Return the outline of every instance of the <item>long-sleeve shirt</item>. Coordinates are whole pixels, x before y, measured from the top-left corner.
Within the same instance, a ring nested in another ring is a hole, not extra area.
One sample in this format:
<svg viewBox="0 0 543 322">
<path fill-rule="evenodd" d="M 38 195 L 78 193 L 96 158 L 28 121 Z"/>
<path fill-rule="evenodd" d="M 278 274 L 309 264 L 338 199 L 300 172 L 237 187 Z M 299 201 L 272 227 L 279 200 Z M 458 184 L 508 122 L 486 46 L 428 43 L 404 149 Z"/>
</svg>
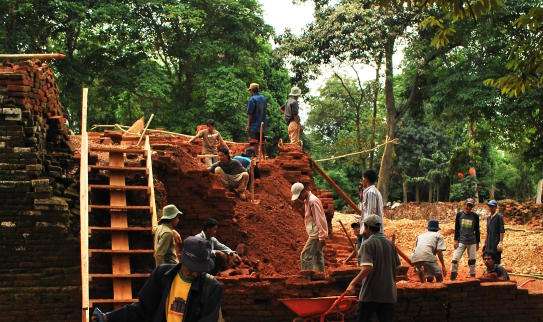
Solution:
<svg viewBox="0 0 543 322">
<path fill-rule="evenodd" d="M 227 162 L 222 162 L 220 161 L 213 164 L 209 169 L 209 171 L 213 173 L 215 170 L 215 168 L 219 167 L 223 170 L 225 174 L 232 175 L 236 175 L 246 171 L 248 170 L 244 168 L 239 161 L 232 159 L 231 159 Z"/>
<path fill-rule="evenodd" d="M 381 194 L 375 185 L 371 185 L 363 190 L 362 195 L 361 206 L 362 216 L 360 219 L 361 228 L 360 232 L 362 235 L 364 228 L 363 219 L 372 214 L 379 215 L 382 219 L 384 215 L 384 205 L 383 200 Z M 382 233 L 384 225 L 382 223 L 381 228 Z"/>
<path fill-rule="evenodd" d="M 256 133 L 260 131 L 260 126 L 261 122 L 264 122 L 264 129 L 266 129 L 268 120 L 267 115 L 267 105 L 266 98 L 259 93 L 255 93 L 249 100 L 247 106 L 247 112 L 250 118 L 249 131 L 253 133 Z"/>
<path fill-rule="evenodd" d="M 505 230 L 503 217 L 500 213 L 496 213 L 487 218 L 487 232 L 485 242 L 485 249 L 493 252 L 497 252 L 497 246 L 500 241 L 500 235 L 505 233 Z"/>
<path fill-rule="evenodd" d="M 291 97 L 290 96 L 285 105 L 285 107 L 284 118 L 287 124 L 288 124 L 292 121 L 300 122 L 299 113 L 299 105 L 297 100 Z"/>
<path fill-rule="evenodd" d="M 479 244 L 480 242 L 480 234 L 479 217 L 476 213 L 472 212 L 465 213 L 463 210 L 456 215 L 455 224 L 455 233 L 454 240 L 466 245 Z"/>
<path fill-rule="evenodd" d="M 227 246 L 219 242 L 217 238 L 213 237 L 208 238 L 203 230 L 200 233 L 195 236 L 200 237 L 209 241 L 210 242 L 212 255 L 213 255 L 218 251 L 220 251 L 228 254 L 233 253 L 235 252 Z"/>
<path fill-rule="evenodd" d="M 304 207 L 305 211 L 304 222 L 306 229 L 308 235 L 310 239 L 316 239 L 323 240 L 327 238 L 328 234 L 328 228 L 326 219 L 323 207 L 321 202 L 319 198 L 309 192 L 307 199 L 304 202 Z"/>
<path fill-rule="evenodd" d="M 154 255 L 157 268 L 160 264 L 177 264 L 178 260 L 176 252 L 176 244 L 173 231 L 173 227 L 169 224 L 166 223 L 158 225 L 156 229 L 154 237 Z"/>
</svg>

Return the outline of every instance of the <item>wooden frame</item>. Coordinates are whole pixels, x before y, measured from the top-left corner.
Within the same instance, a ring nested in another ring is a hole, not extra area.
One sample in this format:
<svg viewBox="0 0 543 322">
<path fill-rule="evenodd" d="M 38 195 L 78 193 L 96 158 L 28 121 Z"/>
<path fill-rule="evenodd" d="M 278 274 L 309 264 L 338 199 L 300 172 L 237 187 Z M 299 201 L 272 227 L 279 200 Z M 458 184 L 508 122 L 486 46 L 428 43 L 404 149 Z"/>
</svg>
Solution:
<svg viewBox="0 0 543 322">
<path fill-rule="evenodd" d="M 146 164 L 148 177 L 149 197 L 149 201 L 151 209 L 151 214 L 152 218 L 151 219 L 153 228 L 158 225 L 158 221 L 156 207 L 155 199 L 154 182 L 153 178 L 152 159 L 152 151 L 149 140 L 149 136 L 147 134 L 145 137 L 144 149 L 146 154 Z"/>
<path fill-rule="evenodd" d="M 81 133 L 81 147 L 80 170 L 80 237 L 81 259 L 82 302 L 82 321 L 85 322 L 89 321 L 89 267 L 88 244 L 89 240 L 88 221 L 88 202 L 89 198 L 88 191 L 88 150 L 87 117 L 87 108 L 88 88 L 83 88 L 82 94 Z"/>
</svg>

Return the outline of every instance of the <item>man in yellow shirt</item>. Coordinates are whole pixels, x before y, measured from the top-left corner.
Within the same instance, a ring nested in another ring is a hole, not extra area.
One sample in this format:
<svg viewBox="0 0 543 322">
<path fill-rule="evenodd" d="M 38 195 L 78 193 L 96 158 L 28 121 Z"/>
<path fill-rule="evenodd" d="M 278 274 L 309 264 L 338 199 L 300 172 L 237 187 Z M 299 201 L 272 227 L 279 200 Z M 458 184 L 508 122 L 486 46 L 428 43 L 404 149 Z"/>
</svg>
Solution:
<svg viewBox="0 0 543 322">
<path fill-rule="evenodd" d="M 155 269 L 139 293 L 139 301 L 105 314 L 98 309 L 94 311 L 92 321 L 101 322 L 131 322 L 142 321 L 165 322 L 218 322 L 223 290 L 220 283 L 212 276 L 205 273 L 213 268 L 209 241 L 197 236 L 191 236 L 184 240 L 181 259 L 180 263 L 176 265 L 168 264 L 161 265 Z"/>
<path fill-rule="evenodd" d="M 177 245 L 180 240 L 179 234 L 175 230 L 175 228 L 178 224 L 180 220 L 179 218 L 182 214 L 175 205 L 170 204 L 164 207 L 162 212 L 162 216 L 157 227 L 154 232 L 154 254 L 156 266 L 163 264 L 178 264 Z"/>
</svg>

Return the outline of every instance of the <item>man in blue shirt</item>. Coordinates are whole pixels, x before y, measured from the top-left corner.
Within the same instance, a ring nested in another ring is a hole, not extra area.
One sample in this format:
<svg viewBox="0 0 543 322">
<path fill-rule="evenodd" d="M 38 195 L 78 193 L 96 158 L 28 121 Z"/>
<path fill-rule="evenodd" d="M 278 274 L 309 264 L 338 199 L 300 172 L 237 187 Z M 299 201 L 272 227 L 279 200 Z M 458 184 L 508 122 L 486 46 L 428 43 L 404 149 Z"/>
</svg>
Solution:
<svg viewBox="0 0 543 322">
<path fill-rule="evenodd" d="M 267 115 L 267 105 L 266 98 L 260 94 L 259 89 L 259 85 L 255 83 L 251 83 L 248 90 L 249 90 L 251 96 L 249 100 L 247 105 L 247 109 L 248 119 L 247 128 L 249 135 L 249 139 L 254 139 L 258 141 L 260 138 L 260 127 L 262 122 L 264 123 L 263 132 L 265 132 L 268 124 Z"/>
</svg>

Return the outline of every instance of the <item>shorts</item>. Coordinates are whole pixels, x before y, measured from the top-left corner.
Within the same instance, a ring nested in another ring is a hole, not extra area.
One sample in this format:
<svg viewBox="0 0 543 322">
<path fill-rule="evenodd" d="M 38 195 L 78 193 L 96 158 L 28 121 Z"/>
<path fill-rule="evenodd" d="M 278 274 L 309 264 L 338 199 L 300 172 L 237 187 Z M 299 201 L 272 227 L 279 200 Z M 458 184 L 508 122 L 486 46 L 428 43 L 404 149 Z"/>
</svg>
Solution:
<svg viewBox="0 0 543 322">
<path fill-rule="evenodd" d="M 438 264 L 437 262 L 421 261 L 422 262 L 417 262 L 413 263 L 415 267 L 419 270 L 421 270 L 421 267 L 424 272 L 425 276 L 429 277 L 430 276 L 434 277 L 438 275 L 444 276 L 441 268 Z"/>
</svg>

